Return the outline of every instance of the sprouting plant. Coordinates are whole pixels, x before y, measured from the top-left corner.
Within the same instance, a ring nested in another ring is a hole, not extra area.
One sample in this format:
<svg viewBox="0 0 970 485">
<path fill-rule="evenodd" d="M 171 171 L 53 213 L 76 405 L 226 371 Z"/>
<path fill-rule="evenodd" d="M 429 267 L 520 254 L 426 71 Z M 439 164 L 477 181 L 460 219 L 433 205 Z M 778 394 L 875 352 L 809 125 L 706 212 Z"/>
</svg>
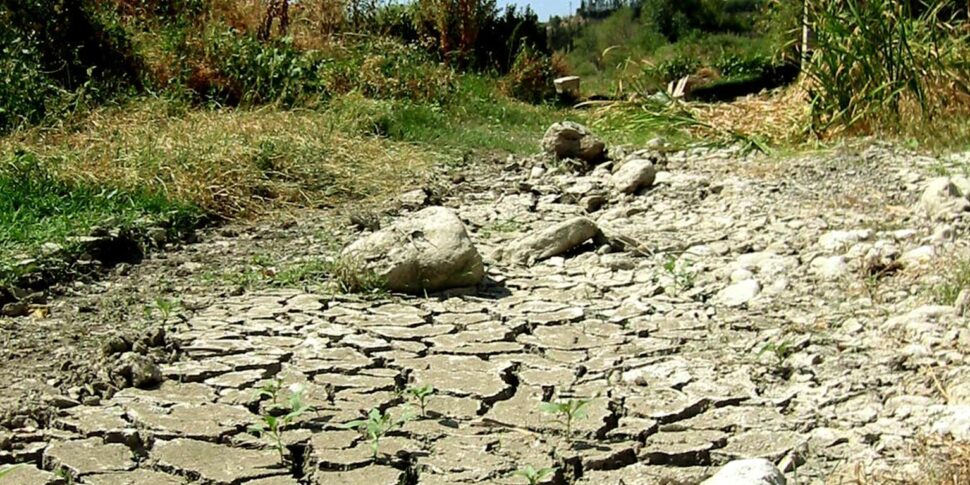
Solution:
<svg viewBox="0 0 970 485">
<path fill-rule="evenodd" d="M 430 384 L 418 387 L 410 387 L 405 390 L 405 394 L 418 401 L 422 416 L 425 416 L 426 405 L 426 401 L 428 397 L 435 393 L 435 389 Z"/>
<path fill-rule="evenodd" d="M 393 429 L 401 427 L 412 419 L 412 416 L 406 412 L 402 414 L 399 418 L 395 419 L 389 411 L 381 412 L 375 408 L 370 411 L 366 419 L 354 420 L 341 426 L 346 429 L 357 429 L 369 441 L 373 454 L 373 458 L 376 459 L 378 455 L 380 439 Z"/>
<path fill-rule="evenodd" d="M 564 424 L 567 438 L 571 438 L 572 434 L 572 425 L 575 420 L 579 419 L 583 419 L 587 417 L 587 410 L 590 400 L 574 399 L 570 399 L 565 401 L 542 403 L 541 410 L 546 413 L 557 415 L 559 420 Z"/>
<path fill-rule="evenodd" d="M 794 353 L 795 349 L 792 347 L 792 343 L 788 340 L 785 340 L 779 343 L 770 342 L 764 345 L 757 355 L 759 356 L 766 352 L 772 352 L 775 356 L 778 362 L 781 363 Z"/>
<path fill-rule="evenodd" d="M 64 481 L 68 485 L 72 485 L 75 483 L 74 478 L 67 469 L 68 468 L 60 467 L 55 470 L 55 476 L 60 479 Z M 4 471 L 9 473 L 10 468 Z"/>
<path fill-rule="evenodd" d="M 286 449 L 283 440 L 283 432 L 300 416 L 311 409 L 303 400 L 304 387 L 298 383 L 290 386 L 290 395 L 286 414 L 279 416 L 274 416 L 270 414 L 264 414 L 261 418 L 261 422 L 250 427 L 250 431 L 258 436 L 266 438 L 279 454 L 281 462 L 286 462 L 285 453 Z M 259 395 L 265 395 L 262 390 Z M 273 394 L 275 403 L 275 394 Z"/>
<path fill-rule="evenodd" d="M 664 262 L 663 267 L 673 281 L 673 289 L 675 293 L 688 290 L 693 288 L 696 274 L 688 268 L 677 264 L 677 259 L 672 255 L 667 257 L 666 261 Z"/>
<path fill-rule="evenodd" d="M 270 399 L 274 405 L 278 403 L 278 394 L 282 387 L 282 381 L 279 379 L 273 379 L 268 381 L 257 390 L 256 397 L 261 398 L 265 397 Z"/>
<path fill-rule="evenodd" d="M 150 318 L 156 310 L 162 319 L 162 325 L 166 324 L 173 317 L 180 305 L 180 302 L 176 299 L 171 299 L 160 297 L 155 299 L 152 305 L 145 309 L 146 318 Z"/>
<path fill-rule="evenodd" d="M 531 465 L 527 465 L 513 473 L 513 476 L 519 476 L 524 478 L 528 481 L 529 485 L 537 485 L 546 477 L 554 472 L 554 468 L 549 468 L 549 467 L 537 469 Z"/>
</svg>

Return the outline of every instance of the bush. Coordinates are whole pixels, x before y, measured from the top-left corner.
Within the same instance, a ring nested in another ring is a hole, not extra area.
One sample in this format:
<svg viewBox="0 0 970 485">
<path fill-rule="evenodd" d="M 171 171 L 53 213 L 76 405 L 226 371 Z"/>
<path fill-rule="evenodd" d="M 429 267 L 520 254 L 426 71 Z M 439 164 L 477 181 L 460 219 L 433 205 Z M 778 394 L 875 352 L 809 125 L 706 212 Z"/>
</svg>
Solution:
<svg viewBox="0 0 970 485">
<path fill-rule="evenodd" d="M 525 45 L 519 51 L 503 85 L 507 94 L 517 99 L 533 103 L 537 103 L 552 99 L 556 96 L 553 80 L 567 73 L 563 62 L 559 59 L 540 54 L 532 47 Z"/>
<path fill-rule="evenodd" d="M 34 44 L 23 38 L 14 36 L 11 31 L 4 29 L 0 31 L 0 42 L 3 46 L 0 56 L 0 133 L 23 125 L 37 122 L 44 117 L 53 98 L 59 94 L 59 90 L 55 83 L 45 75 L 42 68 L 37 61 L 38 53 Z"/>
</svg>

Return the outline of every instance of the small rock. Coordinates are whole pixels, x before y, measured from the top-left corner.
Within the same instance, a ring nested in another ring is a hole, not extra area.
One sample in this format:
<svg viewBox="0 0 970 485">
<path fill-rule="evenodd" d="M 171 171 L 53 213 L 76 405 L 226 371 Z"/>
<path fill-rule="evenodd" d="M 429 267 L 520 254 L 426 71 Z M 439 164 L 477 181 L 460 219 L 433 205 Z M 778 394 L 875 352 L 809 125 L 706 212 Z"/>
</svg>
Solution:
<svg viewBox="0 0 970 485">
<path fill-rule="evenodd" d="M 398 200 L 403 208 L 414 210 L 419 209 L 427 205 L 429 201 L 427 192 L 423 189 L 416 189 L 399 195 Z"/>
<path fill-rule="evenodd" d="M 917 266 L 932 260 L 935 256 L 936 252 L 934 247 L 928 245 L 915 248 L 905 252 L 900 257 L 900 262 L 907 266 Z"/>
<path fill-rule="evenodd" d="M 919 205 L 926 215 L 935 220 L 951 220 L 963 212 L 970 210 L 970 202 L 949 177 L 937 177 L 929 181 L 919 201 Z"/>
<path fill-rule="evenodd" d="M 541 148 L 547 153 L 554 155 L 557 159 L 574 158 L 589 163 L 597 162 L 604 158 L 605 152 L 605 143 L 593 134 L 587 127 L 574 122 L 566 121 L 560 123 L 556 123 L 549 127 L 541 140 Z"/>
<path fill-rule="evenodd" d="M 578 204 L 588 213 L 592 213 L 598 211 L 606 204 L 607 200 L 606 196 L 598 195 L 591 195 L 581 198 Z"/>
<path fill-rule="evenodd" d="M 538 179 L 542 177 L 546 171 L 541 165 L 537 165 L 532 167 L 529 178 L 532 179 Z"/>
<path fill-rule="evenodd" d="M 777 469 L 773 463 L 765 459 L 746 459 L 732 461 L 723 467 L 713 476 L 701 483 L 701 485 L 786 485 L 786 480 L 783 474 Z"/>
<path fill-rule="evenodd" d="M 761 290 L 761 285 L 757 280 L 749 279 L 734 283 L 725 288 L 718 293 L 716 299 L 726 306 L 733 307 L 744 305 L 757 296 Z"/>
<path fill-rule="evenodd" d="M 657 172 L 653 162 L 650 160 L 637 158 L 629 160 L 622 165 L 611 178 L 611 182 L 614 188 L 621 193 L 630 194 L 635 193 L 641 189 L 651 187 L 655 181 Z"/>
<path fill-rule="evenodd" d="M 158 364 L 154 362 L 151 358 L 131 352 L 123 354 L 118 365 L 115 370 L 115 373 L 123 377 L 130 382 L 132 386 L 139 388 L 150 388 L 162 382 L 162 373 Z"/>
<path fill-rule="evenodd" d="M 131 349 L 131 344 L 121 336 L 116 335 L 108 338 L 109 339 L 102 344 L 102 353 L 107 356 L 108 355 L 127 352 Z"/>
<path fill-rule="evenodd" d="M 848 266 L 844 256 L 833 256 L 831 257 L 819 257 L 814 259 L 811 264 L 813 272 L 821 279 L 831 281 L 841 279 L 848 271 Z"/>
<path fill-rule="evenodd" d="M 0 311 L 4 316 L 9 317 L 17 317 L 26 316 L 29 312 L 29 304 L 25 301 L 14 302 L 5 304 Z"/>
<path fill-rule="evenodd" d="M 731 272 L 730 277 L 730 282 L 735 283 L 751 279 L 755 276 L 751 271 L 743 268 L 738 268 Z"/>
<path fill-rule="evenodd" d="M 522 264 L 531 264 L 555 256 L 561 255 L 589 240 L 594 238 L 599 232 L 597 225 L 589 219 L 584 217 L 576 217 L 550 227 L 538 233 L 515 242 L 507 253 L 513 261 Z"/>
</svg>

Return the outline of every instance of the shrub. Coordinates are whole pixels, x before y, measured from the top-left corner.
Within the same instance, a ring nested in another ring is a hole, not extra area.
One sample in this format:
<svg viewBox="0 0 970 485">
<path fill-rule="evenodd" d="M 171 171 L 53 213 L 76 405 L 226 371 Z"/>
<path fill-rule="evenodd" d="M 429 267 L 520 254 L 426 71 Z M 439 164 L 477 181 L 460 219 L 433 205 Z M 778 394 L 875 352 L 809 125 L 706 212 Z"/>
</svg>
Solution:
<svg viewBox="0 0 970 485">
<path fill-rule="evenodd" d="M 541 54 L 526 44 L 520 49 L 512 66 L 504 82 L 503 87 L 507 94 L 515 98 L 525 101 L 535 103 L 552 99 L 556 96 L 553 80 L 567 73 L 562 60 Z"/>
</svg>

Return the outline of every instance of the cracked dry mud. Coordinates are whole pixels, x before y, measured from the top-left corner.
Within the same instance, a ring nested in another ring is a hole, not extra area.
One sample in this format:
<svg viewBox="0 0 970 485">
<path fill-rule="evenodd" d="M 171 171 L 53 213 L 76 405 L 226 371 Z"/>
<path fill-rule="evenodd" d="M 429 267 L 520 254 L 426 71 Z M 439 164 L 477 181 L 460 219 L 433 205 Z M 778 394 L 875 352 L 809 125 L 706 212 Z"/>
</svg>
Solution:
<svg viewBox="0 0 970 485">
<path fill-rule="evenodd" d="M 206 272 L 239 269 L 252 255 L 270 251 L 280 260 L 331 254 L 332 241 L 320 236 L 320 227 L 332 227 L 344 243 L 358 236 L 331 214 L 309 212 L 278 229 L 231 228 L 213 231 L 176 254 L 158 254 L 130 272 L 63 297 L 52 312 L 66 314 L 94 299 L 151 288 L 161 273 L 193 310 L 169 337 L 181 343 L 181 359 L 161 366 L 165 380 L 157 389 L 125 389 L 92 405 L 65 404 L 40 426 L 0 431 L 0 462 L 28 462 L 0 483 L 54 484 L 67 475 L 83 484 L 397 484 L 526 483 L 512 473 L 525 466 L 557 468 L 549 483 L 616 484 L 698 483 L 735 458 L 762 457 L 777 463 L 792 484 L 834 482 L 858 474 L 918 480 L 928 472 L 911 450 L 914 443 L 934 433 L 969 440 L 970 379 L 968 322 L 951 307 L 933 306 L 927 289 L 939 282 L 945 266 L 968 255 L 967 216 L 945 224 L 930 222 L 915 205 L 936 161 L 874 146 L 776 161 L 745 158 L 724 150 L 672 153 L 652 189 L 637 195 L 621 195 L 609 190 L 609 171 L 600 168 L 584 175 L 534 168 L 530 159 L 476 167 L 442 204 L 456 209 L 486 260 L 489 282 L 474 290 L 372 300 L 292 289 L 227 290 L 198 276 Z M 592 245 L 528 266 L 502 263 L 487 256 L 528 234 L 581 214 L 639 244 L 636 251 L 612 252 Z M 292 462 L 284 467 L 273 449 L 246 431 L 272 403 L 254 392 L 270 378 L 305 386 L 307 403 L 314 407 L 283 434 Z M 398 416 L 413 404 L 397 392 L 407 385 L 434 385 L 425 414 L 382 438 L 377 461 L 358 433 L 339 426 L 377 407 Z M 564 436 L 563 424 L 540 410 L 541 402 L 589 399 L 587 418 L 575 421 L 572 436 Z M 870 249 L 891 246 L 901 255 L 897 271 L 867 278 L 864 259 Z M 601 194 L 606 205 L 589 215 L 578 203 Z"/>
</svg>

